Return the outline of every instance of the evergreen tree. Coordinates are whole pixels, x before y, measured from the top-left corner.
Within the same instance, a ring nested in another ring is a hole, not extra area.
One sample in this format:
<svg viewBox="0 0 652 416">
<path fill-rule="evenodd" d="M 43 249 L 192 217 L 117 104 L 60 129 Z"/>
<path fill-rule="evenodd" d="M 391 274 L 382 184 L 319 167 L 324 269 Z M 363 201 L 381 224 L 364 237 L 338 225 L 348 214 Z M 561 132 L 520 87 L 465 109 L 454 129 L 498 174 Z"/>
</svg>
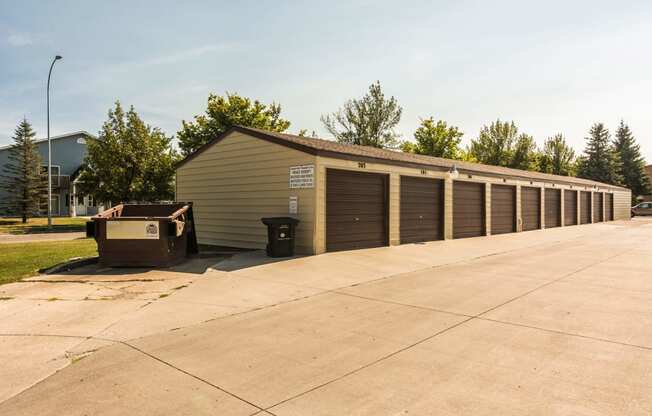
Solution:
<svg viewBox="0 0 652 416">
<path fill-rule="evenodd" d="M 381 148 L 397 148 L 399 135 L 394 130 L 400 120 L 402 113 L 402 109 L 394 97 L 386 98 L 378 81 L 369 87 L 369 91 L 361 98 L 347 101 L 341 109 L 334 113 L 322 116 L 321 121 L 329 132 L 334 136 L 336 140 L 342 143 L 371 146 Z"/>
<path fill-rule="evenodd" d="M 257 100 L 253 100 L 239 95 L 227 93 L 225 97 L 209 94 L 206 114 L 195 116 L 192 122 L 182 121 L 182 128 L 177 134 L 181 151 L 184 156 L 191 154 L 204 144 L 235 125 L 257 128 L 277 132 L 284 132 L 289 128 L 290 122 L 281 118 L 281 105 L 274 103 L 267 105 Z"/>
<path fill-rule="evenodd" d="M 561 133 L 547 139 L 540 154 L 538 164 L 538 169 L 540 172 L 572 177 L 575 173 L 575 152 L 566 142 L 565 138 Z"/>
<path fill-rule="evenodd" d="M 578 163 L 578 176 L 584 178 L 615 185 L 620 185 L 623 179 L 618 172 L 619 168 L 619 162 L 617 153 L 614 150 L 610 142 L 610 135 L 603 123 L 595 123 L 590 130 L 590 136 L 586 138 L 587 142 L 584 154 Z"/>
<path fill-rule="evenodd" d="M 28 120 L 24 119 L 15 130 L 13 138 L 14 142 L 8 152 L 8 163 L 4 166 L 0 180 L 0 188 L 6 192 L 7 196 L 3 203 L 2 209 L 11 215 L 17 215 L 22 218 L 22 222 L 26 223 L 28 217 L 39 215 L 41 204 L 47 200 L 47 177 L 43 172 L 41 159 L 34 141 L 35 134 Z"/>
<path fill-rule="evenodd" d="M 82 193 L 92 195 L 96 201 L 117 203 L 133 201 L 150 202 L 174 199 L 174 166 L 177 156 L 171 147 L 171 138 L 167 137 L 158 129 L 145 124 L 132 107 L 125 113 L 118 101 L 113 109 L 108 111 L 108 119 L 103 125 L 97 140 L 87 141 L 88 154 L 85 160 L 85 167 L 81 174 L 78 187 Z"/>
<path fill-rule="evenodd" d="M 631 190 L 633 201 L 638 196 L 652 193 L 652 187 L 648 176 L 645 171 L 645 161 L 640 152 L 640 147 L 637 143 L 628 125 L 627 126 L 622 119 L 615 135 L 614 147 L 619 159 L 618 173 L 622 178 L 622 184 Z"/>
<path fill-rule="evenodd" d="M 402 143 L 401 148 L 404 152 L 414 153 L 452 159 L 459 159 L 461 156 L 460 144 L 463 134 L 456 126 L 448 126 L 446 122 L 442 120 L 435 122 L 432 117 L 427 119 L 422 120 L 420 125 L 415 132 L 414 136 L 416 143 L 406 141 Z"/>
</svg>

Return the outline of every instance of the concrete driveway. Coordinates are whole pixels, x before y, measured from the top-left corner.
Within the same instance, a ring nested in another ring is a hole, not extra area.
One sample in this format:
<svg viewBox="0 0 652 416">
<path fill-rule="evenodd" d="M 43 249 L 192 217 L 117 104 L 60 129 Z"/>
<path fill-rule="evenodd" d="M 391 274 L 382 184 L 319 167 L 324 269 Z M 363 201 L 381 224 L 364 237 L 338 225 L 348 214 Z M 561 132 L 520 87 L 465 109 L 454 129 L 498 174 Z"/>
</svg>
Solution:
<svg viewBox="0 0 652 416">
<path fill-rule="evenodd" d="M 244 254 L 218 264 L 203 274 L 193 270 L 153 271 L 120 276 L 111 272 L 57 276 L 0 287 L 0 326 L 0 414 L 23 415 L 151 415 L 400 415 L 652 415 L 652 220 L 638 219 L 629 222 L 589 225 L 490 237 L 326 254 L 255 266 L 256 254 Z"/>
</svg>

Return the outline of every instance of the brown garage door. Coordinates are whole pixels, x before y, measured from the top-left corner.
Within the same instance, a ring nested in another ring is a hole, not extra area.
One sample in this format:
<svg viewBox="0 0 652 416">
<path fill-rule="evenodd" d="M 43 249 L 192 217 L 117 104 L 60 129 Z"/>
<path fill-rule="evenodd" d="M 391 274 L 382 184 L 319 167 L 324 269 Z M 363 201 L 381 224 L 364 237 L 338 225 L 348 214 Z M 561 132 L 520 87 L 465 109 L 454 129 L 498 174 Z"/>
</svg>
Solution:
<svg viewBox="0 0 652 416">
<path fill-rule="evenodd" d="M 578 215 L 577 206 L 577 191 L 564 190 L 564 225 L 566 226 L 577 225 L 577 213 Z"/>
<path fill-rule="evenodd" d="M 388 244 L 388 212 L 387 208 L 388 194 L 388 175 L 376 174 L 331 169 L 327 169 L 326 182 L 326 251 L 335 251 L 384 246 Z"/>
<path fill-rule="evenodd" d="M 405 176 L 401 176 L 400 187 L 400 239 L 403 244 L 443 239 L 444 201 L 444 184 L 442 180 Z"/>
<path fill-rule="evenodd" d="M 550 228 L 559 227 L 561 224 L 561 190 L 557 189 L 545 189 L 545 224 L 546 228 Z"/>
<path fill-rule="evenodd" d="M 613 221 L 614 219 L 613 206 L 613 194 L 605 194 L 605 202 L 606 220 L 609 221 Z"/>
<path fill-rule="evenodd" d="M 500 185 L 491 185 L 491 235 L 516 232 L 516 189 L 514 186 Z"/>
<path fill-rule="evenodd" d="M 603 194 L 599 192 L 596 192 L 592 195 L 594 195 L 593 207 L 594 213 L 594 222 L 603 222 L 604 220 L 603 203 Z"/>
<path fill-rule="evenodd" d="M 455 181 L 453 188 L 453 234 L 454 238 L 463 238 L 481 236 L 485 234 L 485 184 L 459 181 Z"/>
<path fill-rule="evenodd" d="M 591 223 L 591 193 L 583 191 L 580 194 L 580 224 L 587 224 Z"/>
<path fill-rule="evenodd" d="M 539 229 L 541 228 L 540 212 L 541 202 L 541 192 L 540 188 L 526 187 L 521 187 L 521 197 L 522 227 L 523 231 L 527 231 Z"/>
</svg>

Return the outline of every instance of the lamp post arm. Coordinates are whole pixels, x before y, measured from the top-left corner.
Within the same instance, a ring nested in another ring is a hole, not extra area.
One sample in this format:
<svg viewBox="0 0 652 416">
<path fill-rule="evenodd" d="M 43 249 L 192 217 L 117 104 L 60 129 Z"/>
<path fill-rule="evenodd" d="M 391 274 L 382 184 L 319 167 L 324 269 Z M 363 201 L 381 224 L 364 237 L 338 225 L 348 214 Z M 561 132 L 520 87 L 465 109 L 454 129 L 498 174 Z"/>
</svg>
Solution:
<svg viewBox="0 0 652 416">
<path fill-rule="evenodd" d="M 52 180 L 51 176 L 52 164 L 51 151 L 50 128 L 50 83 L 51 75 L 55 62 L 61 58 L 58 54 L 53 60 L 49 69 L 47 84 L 47 90 L 46 94 L 47 98 L 47 105 L 46 103 L 47 111 L 47 131 L 48 153 L 48 199 L 47 203 L 48 209 L 48 227 L 51 228 L 52 224 L 52 209 L 51 205 L 52 199 Z"/>
</svg>

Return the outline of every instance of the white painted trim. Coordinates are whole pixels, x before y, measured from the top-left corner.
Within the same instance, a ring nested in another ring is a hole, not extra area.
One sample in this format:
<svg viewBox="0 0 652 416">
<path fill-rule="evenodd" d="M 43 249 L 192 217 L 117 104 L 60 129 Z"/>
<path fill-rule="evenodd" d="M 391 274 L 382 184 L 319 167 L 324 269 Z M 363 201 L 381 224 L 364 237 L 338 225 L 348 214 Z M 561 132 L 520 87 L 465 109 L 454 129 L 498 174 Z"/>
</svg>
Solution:
<svg viewBox="0 0 652 416">
<path fill-rule="evenodd" d="M 50 141 L 63 139 L 72 137 L 77 136 L 84 135 L 92 139 L 97 139 L 97 137 L 83 130 L 78 131 L 50 137 Z M 38 144 L 47 142 L 47 137 L 42 139 L 37 139 L 32 142 Z M 6 145 L 0 146 L 0 151 L 11 148 L 13 144 Z"/>
</svg>

